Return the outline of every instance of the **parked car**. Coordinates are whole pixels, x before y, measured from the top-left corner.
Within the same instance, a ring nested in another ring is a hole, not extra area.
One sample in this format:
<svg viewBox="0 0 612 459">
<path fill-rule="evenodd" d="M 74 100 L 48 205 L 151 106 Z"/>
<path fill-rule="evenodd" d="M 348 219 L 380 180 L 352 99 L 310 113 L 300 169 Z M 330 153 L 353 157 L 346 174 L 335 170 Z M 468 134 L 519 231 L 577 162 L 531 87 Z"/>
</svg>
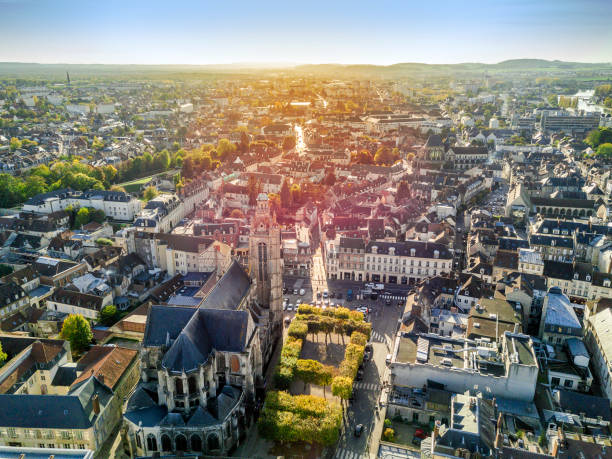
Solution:
<svg viewBox="0 0 612 459">
<path fill-rule="evenodd" d="M 372 355 L 372 351 L 367 349 L 364 352 L 364 361 L 369 361 L 371 359 Z"/>
<path fill-rule="evenodd" d="M 386 305 L 389 306 L 391 305 L 391 300 L 389 299 L 388 298 L 385 302 Z"/>
<path fill-rule="evenodd" d="M 357 381 L 361 381 L 363 379 L 364 373 L 364 371 L 361 367 L 357 372 L 356 379 Z"/>
<path fill-rule="evenodd" d="M 355 437 L 359 437 L 362 435 L 364 428 L 363 424 L 357 424 L 355 427 L 354 433 Z"/>
<path fill-rule="evenodd" d="M 326 299 L 328 298 L 328 292 L 326 289 L 323 293 L 323 298 Z"/>
<path fill-rule="evenodd" d="M 421 444 L 422 440 L 421 438 L 414 436 L 412 440 L 412 444 L 418 446 Z"/>
<path fill-rule="evenodd" d="M 388 366 L 390 364 L 392 359 L 392 355 L 391 354 L 387 354 L 387 356 L 385 362 Z"/>
<path fill-rule="evenodd" d="M 300 289 L 299 294 L 301 296 L 303 296 L 305 293 L 305 289 Z"/>
</svg>

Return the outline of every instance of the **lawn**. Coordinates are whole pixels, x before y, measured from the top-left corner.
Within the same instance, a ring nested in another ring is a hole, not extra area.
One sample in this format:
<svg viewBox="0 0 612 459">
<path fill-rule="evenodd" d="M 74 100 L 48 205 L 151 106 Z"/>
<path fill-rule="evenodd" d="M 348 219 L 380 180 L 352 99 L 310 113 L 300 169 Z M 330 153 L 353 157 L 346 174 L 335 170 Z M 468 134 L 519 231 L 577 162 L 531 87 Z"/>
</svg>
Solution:
<svg viewBox="0 0 612 459">
<path fill-rule="evenodd" d="M 140 191 L 142 186 L 146 185 L 148 183 L 152 180 L 154 176 L 148 176 L 150 177 L 146 177 L 136 180 L 119 184 L 119 186 L 122 186 L 126 191 L 127 192 L 136 192 Z"/>
</svg>

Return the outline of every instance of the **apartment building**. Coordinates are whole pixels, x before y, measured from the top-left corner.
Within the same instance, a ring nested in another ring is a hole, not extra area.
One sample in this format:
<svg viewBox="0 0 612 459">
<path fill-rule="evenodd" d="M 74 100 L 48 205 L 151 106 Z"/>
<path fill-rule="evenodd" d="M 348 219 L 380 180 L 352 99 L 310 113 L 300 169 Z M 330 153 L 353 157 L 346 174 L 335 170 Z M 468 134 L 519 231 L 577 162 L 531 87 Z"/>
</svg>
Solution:
<svg viewBox="0 0 612 459">
<path fill-rule="evenodd" d="M 141 201 L 124 192 L 119 191 L 89 190 L 81 192 L 69 189 L 63 189 L 37 195 L 29 199 L 23 206 L 23 212 L 34 212 L 47 214 L 63 210 L 70 206 L 75 207 L 87 207 L 102 210 L 106 216 L 118 221 L 132 221 L 141 208 Z"/>
</svg>

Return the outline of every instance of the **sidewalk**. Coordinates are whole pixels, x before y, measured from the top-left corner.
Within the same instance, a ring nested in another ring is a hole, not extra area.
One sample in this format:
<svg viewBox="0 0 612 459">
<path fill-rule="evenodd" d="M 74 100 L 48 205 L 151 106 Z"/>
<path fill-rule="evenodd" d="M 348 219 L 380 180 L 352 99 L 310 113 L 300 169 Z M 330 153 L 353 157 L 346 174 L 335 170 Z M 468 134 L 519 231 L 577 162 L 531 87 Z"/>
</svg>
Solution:
<svg viewBox="0 0 612 459">
<path fill-rule="evenodd" d="M 388 386 L 388 382 L 390 373 L 387 367 L 382 381 L 383 385 L 379 398 L 379 408 L 377 413 L 374 417 L 374 424 L 370 432 L 370 436 L 368 440 L 368 454 L 371 459 L 376 459 L 378 456 L 378 451 L 384 427 L 384 421 L 386 417 L 387 403 L 390 387 Z"/>
</svg>

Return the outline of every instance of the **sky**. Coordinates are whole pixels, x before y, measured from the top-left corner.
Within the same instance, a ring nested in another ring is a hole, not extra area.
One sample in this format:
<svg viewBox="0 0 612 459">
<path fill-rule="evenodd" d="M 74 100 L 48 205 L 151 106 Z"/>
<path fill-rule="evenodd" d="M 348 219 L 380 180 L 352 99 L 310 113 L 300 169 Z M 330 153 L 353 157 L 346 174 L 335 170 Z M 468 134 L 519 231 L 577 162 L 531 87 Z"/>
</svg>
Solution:
<svg viewBox="0 0 612 459">
<path fill-rule="evenodd" d="M 0 0 L 0 62 L 151 64 L 308 63 L 372 64 L 385 65 L 402 62 L 445 63 L 474 62 L 493 63 L 516 58 L 535 58 L 585 62 L 612 62 L 612 0 L 355 0 L 287 0 L 283 1 L 193 0 Z"/>
</svg>

